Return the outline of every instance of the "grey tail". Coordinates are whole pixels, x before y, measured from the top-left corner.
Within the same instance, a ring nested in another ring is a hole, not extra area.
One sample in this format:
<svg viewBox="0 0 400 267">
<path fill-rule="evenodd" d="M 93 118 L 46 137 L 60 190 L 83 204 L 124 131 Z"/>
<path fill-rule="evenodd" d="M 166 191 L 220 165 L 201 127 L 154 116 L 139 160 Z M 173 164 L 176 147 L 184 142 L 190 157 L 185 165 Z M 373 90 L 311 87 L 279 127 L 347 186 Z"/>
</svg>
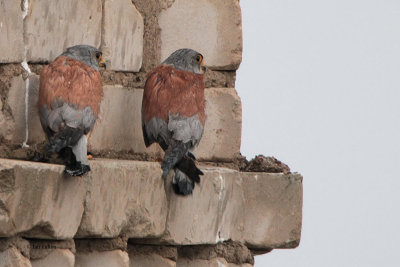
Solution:
<svg viewBox="0 0 400 267">
<path fill-rule="evenodd" d="M 197 183 L 200 183 L 200 175 L 203 175 L 203 172 L 196 166 L 194 161 L 192 157 L 190 155 L 186 155 L 176 164 L 176 168 L 178 169 L 184 173 L 193 181 Z M 190 153 L 191 152 L 188 152 L 192 155 L 194 155 Z"/>
<path fill-rule="evenodd" d="M 190 179 L 187 175 L 178 169 L 175 169 L 175 175 L 172 182 L 172 186 L 174 190 L 175 193 L 181 195 L 187 195 L 192 194 L 195 185 L 194 181 Z"/>
<path fill-rule="evenodd" d="M 169 171 L 174 168 L 176 164 L 180 161 L 187 152 L 190 146 L 190 144 L 189 143 L 185 143 L 178 141 L 172 141 L 171 143 L 165 152 L 161 167 L 163 171 L 162 176 L 164 178 L 168 175 Z"/>
<path fill-rule="evenodd" d="M 168 174 L 171 169 L 175 169 L 175 176 L 173 181 L 173 185 L 174 191 L 178 194 L 186 195 L 191 194 L 194 187 L 195 183 L 200 183 L 200 175 L 203 175 L 203 173 L 195 164 L 194 155 L 188 151 L 190 147 L 190 143 L 184 143 L 175 141 L 167 148 L 161 167 L 163 171 L 162 177 L 165 178 Z"/>
<path fill-rule="evenodd" d="M 79 140 L 84 133 L 83 129 L 66 126 L 58 132 L 53 135 L 49 138 L 49 143 L 46 148 L 48 151 L 53 152 L 59 152 L 64 148 L 66 147 L 75 145 Z"/>
</svg>

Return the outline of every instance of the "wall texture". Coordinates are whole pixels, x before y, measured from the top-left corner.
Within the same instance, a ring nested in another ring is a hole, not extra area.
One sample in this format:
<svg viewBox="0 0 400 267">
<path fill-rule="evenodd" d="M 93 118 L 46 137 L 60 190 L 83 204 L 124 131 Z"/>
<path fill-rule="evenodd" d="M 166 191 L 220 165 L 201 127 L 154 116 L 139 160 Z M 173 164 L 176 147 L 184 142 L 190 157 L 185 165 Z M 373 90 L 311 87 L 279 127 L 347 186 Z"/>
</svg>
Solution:
<svg viewBox="0 0 400 267">
<path fill-rule="evenodd" d="M 0 259 L 0 266 L 247 266 L 253 266 L 253 255 L 277 248 L 295 248 L 300 242 L 302 202 L 302 175 L 280 171 L 276 173 L 254 172 L 241 172 L 243 160 L 240 156 L 241 126 L 241 101 L 234 88 L 236 71 L 241 61 L 242 42 L 240 6 L 238 0 L 35 0 L 0 0 Z M 206 108 L 207 120 L 203 139 L 195 152 L 205 173 L 201 185 L 196 187 L 193 196 L 181 197 L 173 194 L 169 182 L 162 181 L 159 163 L 154 161 L 164 153 L 155 145 L 146 150 L 143 142 L 140 118 L 141 101 L 146 74 L 172 52 L 180 47 L 190 47 L 202 53 L 209 68 L 206 73 Z M 50 158 L 50 164 L 32 162 L 36 155 L 35 151 L 42 151 L 45 140 L 38 117 L 37 106 L 39 75 L 42 68 L 56 57 L 67 47 L 76 44 L 90 44 L 101 48 L 107 61 L 108 69 L 102 71 L 104 91 L 99 121 L 89 139 L 89 150 L 96 158 L 90 162 L 93 171 L 83 177 L 66 179 L 62 174 L 63 166 L 57 164 L 57 158 Z"/>
</svg>

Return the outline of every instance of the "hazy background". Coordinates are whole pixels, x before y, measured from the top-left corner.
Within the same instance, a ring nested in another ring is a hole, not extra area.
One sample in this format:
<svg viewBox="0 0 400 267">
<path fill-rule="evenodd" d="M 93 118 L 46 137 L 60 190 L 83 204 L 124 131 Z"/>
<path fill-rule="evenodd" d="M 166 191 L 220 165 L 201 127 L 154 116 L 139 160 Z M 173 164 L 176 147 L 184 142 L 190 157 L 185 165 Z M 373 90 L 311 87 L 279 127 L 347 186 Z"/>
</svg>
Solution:
<svg viewBox="0 0 400 267">
<path fill-rule="evenodd" d="M 400 158 L 400 1 L 390 0 L 272 0 L 258 1 L 242 0 L 244 49 L 242 63 L 238 72 L 236 86 L 243 105 L 242 153 L 250 159 L 257 154 L 272 155 L 286 163 L 295 171 L 303 174 L 304 198 L 302 239 L 299 248 L 292 250 L 275 250 L 268 254 L 256 257 L 256 266 L 400 266 L 400 175 L 398 171 Z"/>
</svg>

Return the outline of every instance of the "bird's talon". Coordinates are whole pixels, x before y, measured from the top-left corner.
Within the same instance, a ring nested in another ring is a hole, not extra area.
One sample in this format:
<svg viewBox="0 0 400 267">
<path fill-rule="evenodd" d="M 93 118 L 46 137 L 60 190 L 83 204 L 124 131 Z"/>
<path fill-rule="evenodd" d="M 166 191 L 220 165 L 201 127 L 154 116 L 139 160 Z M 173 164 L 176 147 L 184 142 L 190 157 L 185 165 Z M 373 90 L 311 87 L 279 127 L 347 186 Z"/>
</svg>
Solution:
<svg viewBox="0 0 400 267">
<path fill-rule="evenodd" d="M 77 164 L 71 165 L 67 165 L 65 168 L 64 173 L 69 176 L 81 176 L 85 174 L 91 170 L 89 165 L 82 164 L 79 162 L 75 163 Z"/>
</svg>

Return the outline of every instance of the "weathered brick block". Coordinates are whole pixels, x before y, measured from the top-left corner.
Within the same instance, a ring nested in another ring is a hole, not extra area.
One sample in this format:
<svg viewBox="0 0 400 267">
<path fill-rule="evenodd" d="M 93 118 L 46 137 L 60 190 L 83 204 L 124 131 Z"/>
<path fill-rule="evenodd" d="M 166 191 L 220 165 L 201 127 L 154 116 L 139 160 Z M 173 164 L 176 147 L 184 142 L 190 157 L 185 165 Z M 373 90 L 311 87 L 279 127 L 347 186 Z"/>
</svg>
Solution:
<svg viewBox="0 0 400 267">
<path fill-rule="evenodd" d="M 159 156 L 162 154 L 161 150 L 158 146 L 154 145 L 147 149 L 144 145 L 141 122 L 141 105 L 143 93 L 143 89 L 127 89 L 120 86 L 104 86 L 104 96 L 101 104 L 100 119 L 96 124 L 94 129 L 88 141 L 90 150 L 95 151 L 109 150 L 116 151 L 132 150 L 137 153 L 147 153 L 153 156 Z"/>
<path fill-rule="evenodd" d="M 204 259 L 187 259 L 183 258 L 178 260 L 177 265 L 179 267 L 249 267 L 253 266 L 253 265 L 245 263 L 243 264 L 239 264 L 229 263 L 223 258 L 215 258 L 206 260 Z"/>
<path fill-rule="evenodd" d="M 72 0 L 68 1 L 60 0 L 29 0 L 29 13 L 25 20 L 26 29 L 24 33 L 27 47 L 27 60 L 31 62 L 42 62 L 51 61 L 62 53 L 67 47 L 79 44 L 83 44 L 92 45 L 96 47 L 100 47 L 101 37 L 102 5 L 102 0 Z"/>
<path fill-rule="evenodd" d="M 174 51 L 180 48 L 192 48 L 203 54 L 207 66 L 216 69 L 233 70 L 237 69 L 241 61 L 242 47 L 241 14 L 240 8 L 238 0 L 202 0 L 196 1 L 176 0 L 169 8 L 161 12 L 158 20 L 161 30 L 161 59 L 163 60 Z"/>
<path fill-rule="evenodd" d="M 75 266 L 78 267 L 129 267 L 129 258 L 128 253 L 120 250 L 114 250 L 110 251 L 104 251 L 100 252 L 96 251 L 90 252 L 78 252 L 76 255 L 76 259 Z"/>
<path fill-rule="evenodd" d="M 13 120 L 7 127 L 10 128 L 9 133 L 11 134 L 6 135 L 6 138 L 12 140 L 17 143 L 22 143 L 25 138 L 25 82 L 22 77 L 23 76 L 18 76 L 13 78 L 11 82 L 11 86 L 8 93 L 8 97 L 7 102 L 11 109 Z"/>
<path fill-rule="evenodd" d="M 163 153 L 157 144 L 154 144 L 147 149 L 144 145 L 141 122 L 141 106 L 143 91 L 142 89 L 126 89 L 120 86 L 104 86 L 104 97 L 101 106 L 100 119 L 97 123 L 89 139 L 89 145 L 91 150 L 96 151 L 109 150 L 118 151 L 131 150 L 137 153 L 144 153 L 154 156 L 161 156 Z M 229 161 L 240 151 L 241 131 L 241 102 L 234 88 L 211 88 L 205 90 L 206 102 L 206 112 L 207 118 L 203 137 L 195 153 L 198 158 L 204 160 L 218 160 Z"/>
<path fill-rule="evenodd" d="M 90 162 L 92 171 L 84 177 L 67 178 L 62 175 L 64 166 L 0 159 L 0 236 L 5 237 L 20 234 L 25 237 L 57 239 L 80 238 L 108 238 L 120 236 L 137 239 L 142 238 L 152 244 L 190 245 L 213 244 L 228 240 L 244 243 L 250 248 L 261 250 L 296 247 L 300 241 L 302 205 L 302 177 L 298 174 L 266 173 L 243 173 L 224 168 L 200 166 L 205 175 L 193 191 L 193 195 L 184 197 L 174 194 L 171 184 L 172 172 L 165 182 L 161 177 L 160 163 L 148 162 L 96 159 Z"/>
<path fill-rule="evenodd" d="M 143 255 L 133 254 L 129 254 L 130 260 L 130 266 L 133 267 L 146 267 L 150 266 L 165 267 L 173 267 L 177 266 L 175 261 L 173 261 L 169 259 L 163 258 L 162 256 L 152 253 L 151 254 Z"/>
<path fill-rule="evenodd" d="M 12 247 L 2 252 L 0 252 L 0 267 L 32 267 L 32 266 L 28 258 L 24 257 L 18 249 L 14 247 Z"/>
<path fill-rule="evenodd" d="M 244 229 L 242 212 L 244 209 L 244 200 L 239 177 L 237 172 L 229 169 L 217 168 L 208 168 L 200 165 L 200 169 L 206 174 L 201 179 L 201 185 L 194 188 L 193 195 L 188 198 L 184 198 L 173 193 L 172 187 L 168 186 L 170 198 L 168 210 L 169 214 L 166 226 L 166 231 L 161 239 L 170 244 L 183 245 L 214 244 L 225 240 L 232 239 L 240 240 Z"/>
<path fill-rule="evenodd" d="M 14 124 L 11 121 L 11 119 L 7 118 L 3 112 L 3 107 L 4 105 L 2 100 L 0 98 L 0 111 L 1 109 L 0 116 L 0 136 L 8 140 L 12 138 L 12 132 L 11 128 L 12 128 Z"/>
<path fill-rule="evenodd" d="M 24 53 L 23 32 L 23 23 L 21 5 L 20 1 L 9 1 L 0 1 L 0 63 L 22 62 Z"/>
<path fill-rule="evenodd" d="M 8 95 L 8 103 L 11 109 L 14 120 L 9 122 L 10 134 L 6 138 L 11 140 L 15 143 L 22 143 L 25 139 L 25 126 L 26 128 L 25 119 L 25 95 L 26 81 L 22 80 L 22 75 L 17 77 L 13 78 L 11 86 Z M 30 75 L 29 78 L 28 113 L 28 122 L 29 136 L 28 143 L 32 144 L 44 141 L 46 137 L 41 126 L 38 111 L 38 107 L 39 79 L 39 75 Z"/>
<path fill-rule="evenodd" d="M 245 203 L 244 218 L 245 216 L 243 238 L 248 247 L 255 248 L 293 248 L 298 246 L 300 241 L 302 221 L 302 176 L 298 174 L 248 173 L 240 173 L 243 180 L 242 186 L 244 194 Z"/>
<path fill-rule="evenodd" d="M 72 238 L 76 232 L 80 223 L 84 208 L 84 203 L 86 192 L 85 181 L 79 177 L 66 179 L 62 176 L 63 166 L 11 160 L 0 159 L 0 237 L 5 237 L 12 236 L 18 233 L 23 233 L 23 237 L 48 238 L 65 239 Z"/>
<path fill-rule="evenodd" d="M 68 249 L 55 249 L 45 257 L 40 259 L 32 260 L 31 261 L 32 267 L 55 267 L 53 266 L 62 267 L 74 267 L 75 265 L 75 255 Z"/>
<path fill-rule="evenodd" d="M 202 160 L 216 160 L 229 161 L 234 158 L 240 152 L 242 119 L 242 110 L 241 101 L 234 88 L 210 88 L 205 90 L 206 102 L 206 117 L 207 115 L 204 134 L 198 146 L 195 151 L 197 157 Z"/>
<path fill-rule="evenodd" d="M 140 71 L 142 63 L 144 22 L 141 15 L 134 5 L 131 0 L 104 0 L 104 18 L 102 50 L 106 59 L 108 62 L 107 69 L 119 71 Z"/>
<path fill-rule="evenodd" d="M 169 202 L 169 214 L 166 226 L 166 231 L 161 240 L 171 244 L 181 245 L 206 244 L 211 244 L 230 239 L 234 241 L 245 242 L 248 247 L 257 249 L 280 248 L 293 248 L 299 244 L 301 230 L 302 206 L 302 177 L 298 174 L 266 173 L 242 173 L 227 169 L 200 167 L 206 174 L 202 179 L 200 187 L 195 189 L 192 196 L 184 199 L 173 194 L 171 188 Z"/>
<path fill-rule="evenodd" d="M 176 247 L 168 246 L 141 245 L 135 245 L 133 244 L 128 246 L 128 252 L 130 260 L 130 266 L 141 267 L 153 266 L 162 267 L 176 267 L 176 261 L 178 256 L 178 252 Z"/>
<path fill-rule="evenodd" d="M 78 237 L 116 237 L 122 234 L 132 238 L 154 237 L 159 236 L 164 232 L 167 213 L 167 198 L 165 193 L 163 180 L 160 178 L 161 172 L 158 164 L 148 162 L 128 161 L 102 160 L 95 160 L 90 162 L 92 169 L 88 182 L 88 192 L 85 204 L 85 210 L 81 224 L 76 235 Z"/>
<path fill-rule="evenodd" d="M 254 262 L 254 258 L 251 251 L 241 242 L 225 241 L 227 242 L 221 242 L 217 244 L 211 245 L 204 244 L 200 245 L 188 246 L 183 246 L 179 247 L 179 257 L 178 266 L 192 266 L 198 259 L 201 263 L 203 259 L 205 263 L 208 259 L 210 263 L 214 259 L 221 259 L 223 263 L 230 267 L 237 266 L 246 266 L 248 263 L 251 267 Z"/>
</svg>

